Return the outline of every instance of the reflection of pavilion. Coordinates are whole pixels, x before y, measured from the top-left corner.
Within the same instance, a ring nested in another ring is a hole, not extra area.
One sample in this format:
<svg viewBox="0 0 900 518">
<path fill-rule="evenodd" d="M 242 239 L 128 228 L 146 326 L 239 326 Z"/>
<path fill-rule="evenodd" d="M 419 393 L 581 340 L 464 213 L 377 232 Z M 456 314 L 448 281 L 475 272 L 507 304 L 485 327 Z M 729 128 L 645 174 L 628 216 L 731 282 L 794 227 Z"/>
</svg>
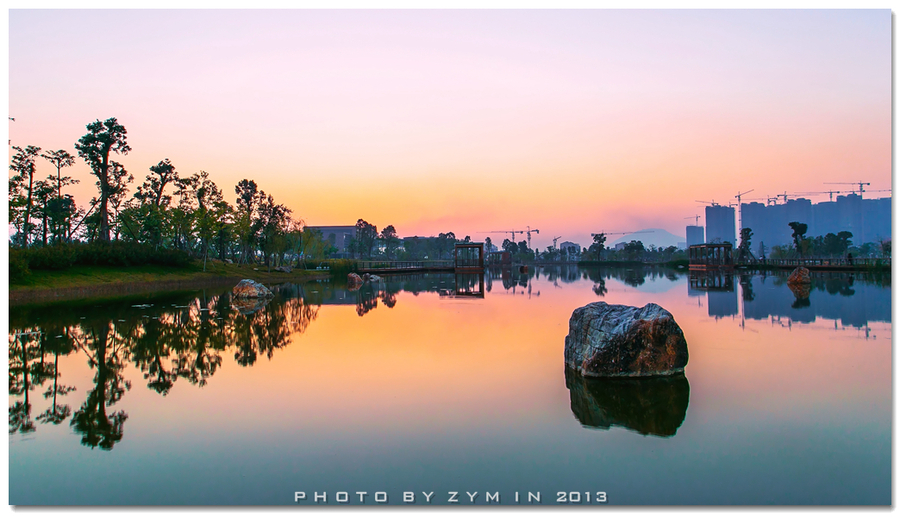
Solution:
<svg viewBox="0 0 900 518">
<path fill-rule="evenodd" d="M 689 295 L 706 292 L 708 304 L 708 315 L 712 317 L 719 317 L 732 316 L 738 314 L 738 308 L 737 293 L 734 286 L 734 275 L 729 272 L 714 271 L 702 272 L 691 271 L 689 279 L 688 291 Z"/>
<path fill-rule="evenodd" d="M 455 278 L 454 291 L 446 290 L 439 290 L 440 297 L 449 297 L 485 298 L 485 275 L 482 273 L 456 273 Z"/>
</svg>

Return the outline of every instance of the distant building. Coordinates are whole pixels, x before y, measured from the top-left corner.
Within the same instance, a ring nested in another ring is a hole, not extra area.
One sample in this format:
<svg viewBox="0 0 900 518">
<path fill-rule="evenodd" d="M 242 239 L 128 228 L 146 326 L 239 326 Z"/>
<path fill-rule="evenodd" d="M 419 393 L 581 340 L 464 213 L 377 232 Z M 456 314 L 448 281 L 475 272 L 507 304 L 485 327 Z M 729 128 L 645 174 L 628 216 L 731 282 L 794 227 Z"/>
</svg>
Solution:
<svg viewBox="0 0 900 518">
<path fill-rule="evenodd" d="M 829 233 L 836 234 L 841 231 L 848 231 L 853 234 L 852 243 L 858 245 L 868 242 L 877 242 L 891 237 L 891 198 L 863 199 L 859 194 L 851 194 L 844 196 L 838 196 L 836 201 L 822 202 L 813 205 L 810 200 L 801 198 L 783 204 L 767 206 L 757 202 L 742 204 L 742 225 L 753 230 L 752 243 L 764 243 L 767 247 L 793 244 L 792 231 L 788 224 L 793 221 L 808 224 L 807 237 L 823 236 Z"/>
<path fill-rule="evenodd" d="M 576 243 L 566 241 L 561 243 L 559 247 L 560 251 L 565 250 L 569 256 L 580 256 L 582 249 L 580 245 Z"/>
<path fill-rule="evenodd" d="M 733 207 L 715 205 L 713 206 L 707 206 L 705 210 L 706 228 L 706 243 L 728 243 L 735 244 L 735 211 Z"/>
<path fill-rule="evenodd" d="M 327 240 L 331 245 L 337 248 L 337 252 L 331 256 L 335 257 L 349 257 L 349 247 L 351 240 L 355 238 L 356 234 L 356 226 L 309 226 L 308 228 L 318 230 L 322 235 L 323 239 Z"/>
<path fill-rule="evenodd" d="M 693 245 L 705 243 L 704 234 L 704 228 L 701 226 L 686 226 L 686 246 L 688 247 Z"/>
</svg>

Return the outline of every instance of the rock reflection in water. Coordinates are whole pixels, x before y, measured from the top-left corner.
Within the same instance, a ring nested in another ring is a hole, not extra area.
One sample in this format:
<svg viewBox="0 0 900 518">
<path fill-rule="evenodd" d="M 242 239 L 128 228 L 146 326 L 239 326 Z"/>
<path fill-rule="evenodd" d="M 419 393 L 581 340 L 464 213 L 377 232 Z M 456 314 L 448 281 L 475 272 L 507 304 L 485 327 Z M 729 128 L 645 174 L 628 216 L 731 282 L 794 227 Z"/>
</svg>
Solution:
<svg viewBox="0 0 900 518">
<path fill-rule="evenodd" d="M 686 377 L 682 375 L 637 379 L 601 379 L 585 378 L 572 369 L 565 369 L 566 385 L 570 392 L 570 403 L 573 414 L 584 427 L 607 429 L 613 426 L 620 426 L 644 435 L 672 437 L 684 421 L 689 401 L 690 387 Z"/>
</svg>

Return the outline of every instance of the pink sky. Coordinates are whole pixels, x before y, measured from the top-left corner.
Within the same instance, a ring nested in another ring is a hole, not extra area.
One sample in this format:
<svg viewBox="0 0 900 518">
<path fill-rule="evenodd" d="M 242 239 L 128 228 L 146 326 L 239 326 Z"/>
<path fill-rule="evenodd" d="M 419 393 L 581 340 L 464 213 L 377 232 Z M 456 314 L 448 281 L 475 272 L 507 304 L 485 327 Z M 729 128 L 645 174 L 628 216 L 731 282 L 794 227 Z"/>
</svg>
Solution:
<svg viewBox="0 0 900 518">
<path fill-rule="evenodd" d="M 168 157 L 184 177 L 205 169 L 233 203 L 233 186 L 248 177 L 310 225 L 352 225 L 361 217 L 381 228 L 392 223 L 401 235 L 433 235 L 447 231 L 483 240 L 482 230 L 540 228 L 532 243 L 544 249 L 554 236 L 588 245 L 591 232 L 662 228 L 683 237 L 687 217 L 704 213 L 697 199 L 728 203 L 738 191 L 755 190 L 744 199 L 786 192 L 827 190 L 823 182 L 871 181 L 870 190 L 891 188 L 891 15 L 889 10 L 843 11 L 112 11 L 11 10 L 10 14 L 9 105 L 11 145 L 70 150 L 89 122 L 114 116 L 126 127 L 133 152 L 120 160 L 140 184 L 152 165 Z M 82 205 L 97 192 L 86 164 L 82 160 L 68 172 L 83 182 L 71 190 Z M 41 177 L 55 170 L 43 159 L 38 166 Z"/>
</svg>

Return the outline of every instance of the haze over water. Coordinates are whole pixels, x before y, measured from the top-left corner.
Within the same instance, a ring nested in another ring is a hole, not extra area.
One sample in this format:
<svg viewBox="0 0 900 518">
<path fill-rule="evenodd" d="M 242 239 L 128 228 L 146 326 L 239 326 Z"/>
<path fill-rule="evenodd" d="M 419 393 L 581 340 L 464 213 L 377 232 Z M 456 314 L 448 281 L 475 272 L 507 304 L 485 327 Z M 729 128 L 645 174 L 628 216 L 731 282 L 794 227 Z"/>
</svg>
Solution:
<svg viewBox="0 0 900 518">
<path fill-rule="evenodd" d="M 448 492 L 496 492 L 509 504 L 515 492 L 541 492 L 544 504 L 555 502 L 557 492 L 606 492 L 610 504 L 889 504 L 891 500 L 891 295 L 889 278 L 841 274 L 817 274 L 809 300 L 798 301 L 784 283 L 784 275 L 721 277 L 710 283 L 666 269 L 587 270 L 554 267 L 530 275 L 486 276 L 484 298 L 456 296 L 458 288 L 475 289 L 479 284 L 450 274 L 388 279 L 383 286 L 351 292 L 327 282 L 281 287 L 266 308 L 246 315 L 232 308 L 226 289 L 92 304 L 11 310 L 10 497 L 11 504 L 293 504 L 294 491 L 342 492 L 385 492 L 398 504 L 403 491 L 436 491 L 436 503 L 446 503 Z M 683 377 L 628 384 L 586 381 L 565 371 L 562 351 L 572 309 L 597 300 L 634 306 L 655 302 L 670 310 L 685 333 L 691 355 Z M 55 387 L 57 406 L 70 408 L 59 424 L 48 423 Z M 35 335 L 14 337 L 13 333 L 44 331 L 43 351 Z M 26 383 L 30 413 L 23 414 Z"/>
</svg>

